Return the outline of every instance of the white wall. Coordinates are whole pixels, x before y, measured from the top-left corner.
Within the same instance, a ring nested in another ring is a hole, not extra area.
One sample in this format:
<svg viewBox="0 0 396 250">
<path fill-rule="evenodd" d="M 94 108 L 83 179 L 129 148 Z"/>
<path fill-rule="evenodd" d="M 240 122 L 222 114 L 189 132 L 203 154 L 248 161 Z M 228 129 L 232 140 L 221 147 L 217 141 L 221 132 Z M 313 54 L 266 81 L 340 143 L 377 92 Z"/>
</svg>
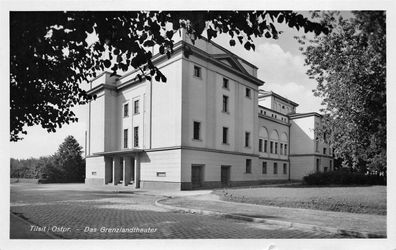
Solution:
<svg viewBox="0 0 396 250">
<path fill-rule="evenodd" d="M 291 171 L 291 179 L 294 180 L 302 180 L 303 177 L 307 175 L 316 171 L 315 161 L 315 157 L 311 156 L 301 156 L 297 157 L 290 157 Z"/>
<path fill-rule="evenodd" d="M 290 142 L 291 146 L 290 147 L 290 154 L 311 154 L 315 152 L 314 143 L 315 134 L 314 131 L 314 116 L 307 117 L 295 119 L 290 120 L 291 124 L 290 131 L 291 135 Z"/>
<path fill-rule="evenodd" d="M 161 151 L 149 152 L 145 153 L 140 156 L 141 172 L 141 181 L 155 181 L 162 182 L 160 181 L 169 182 L 181 182 L 181 173 L 180 169 L 181 161 L 181 150 L 169 150 L 165 151 Z M 166 172 L 166 177 L 157 177 L 157 172 Z"/>
<path fill-rule="evenodd" d="M 221 166 L 231 166 L 230 171 L 230 181 L 249 181 L 272 180 L 276 180 L 280 179 L 284 180 L 288 180 L 288 173 L 283 175 L 283 163 L 289 163 L 282 161 L 278 161 L 278 174 L 274 175 L 273 172 L 273 162 L 275 161 L 258 159 L 257 157 L 240 155 L 227 154 L 215 152 L 210 152 L 191 150 L 182 150 L 182 182 L 191 182 L 191 167 L 193 164 L 204 165 L 204 182 L 213 181 L 221 182 Z M 246 173 L 246 159 L 251 159 L 252 161 L 251 173 Z M 263 160 L 268 162 L 267 170 L 267 174 L 262 174 L 262 164 Z"/>
<path fill-rule="evenodd" d="M 105 118 L 105 98 L 103 90 L 102 92 L 97 94 L 96 100 L 90 102 L 89 105 L 88 112 L 90 113 L 88 126 L 90 126 L 88 129 L 88 154 L 91 155 L 98 152 L 103 152 L 105 148 L 104 143 L 104 137 L 105 132 L 104 128 L 105 126 L 104 122 Z"/>
<path fill-rule="evenodd" d="M 243 79 L 196 57 L 191 56 L 187 59 L 183 59 L 183 83 L 182 90 L 183 94 L 182 119 L 182 145 L 234 151 L 250 153 L 256 152 L 258 146 L 253 143 L 258 131 L 254 128 L 257 126 L 257 94 L 258 86 Z M 201 136 L 200 140 L 193 140 L 193 121 L 201 122 Z M 229 145 L 222 145 L 222 127 L 229 127 Z M 229 104 L 229 112 L 225 114 L 222 110 L 223 95 L 228 95 Z M 244 147 L 244 139 L 246 131 L 251 133 L 250 138 L 251 145 L 248 149 Z M 201 78 L 193 77 L 194 65 L 195 65 L 201 68 Z M 222 88 L 223 77 L 229 79 L 229 90 Z M 245 88 L 251 88 L 251 98 L 245 97 Z"/>
<path fill-rule="evenodd" d="M 105 161 L 103 156 L 99 157 L 90 157 L 86 158 L 86 178 L 104 178 L 105 176 Z M 96 175 L 91 174 L 96 171 Z"/>
</svg>

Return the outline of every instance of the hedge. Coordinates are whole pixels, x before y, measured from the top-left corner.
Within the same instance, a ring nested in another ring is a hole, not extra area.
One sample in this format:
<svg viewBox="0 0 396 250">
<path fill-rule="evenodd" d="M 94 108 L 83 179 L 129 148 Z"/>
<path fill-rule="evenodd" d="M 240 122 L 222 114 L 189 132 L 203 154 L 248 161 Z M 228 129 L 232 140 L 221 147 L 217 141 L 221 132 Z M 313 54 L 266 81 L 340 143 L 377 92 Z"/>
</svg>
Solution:
<svg viewBox="0 0 396 250">
<path fill-rule="evenodd" d="M 313 173 L 308 175 L 303 178 L 304 183 L 308 185 L 386 185 L 386 177 L 382 176 L 366 174 L 356 172 L 352 172 L 347 170 L 338 170 L 336 171 L 323 172 L 319 172 Z"/>
</svg>

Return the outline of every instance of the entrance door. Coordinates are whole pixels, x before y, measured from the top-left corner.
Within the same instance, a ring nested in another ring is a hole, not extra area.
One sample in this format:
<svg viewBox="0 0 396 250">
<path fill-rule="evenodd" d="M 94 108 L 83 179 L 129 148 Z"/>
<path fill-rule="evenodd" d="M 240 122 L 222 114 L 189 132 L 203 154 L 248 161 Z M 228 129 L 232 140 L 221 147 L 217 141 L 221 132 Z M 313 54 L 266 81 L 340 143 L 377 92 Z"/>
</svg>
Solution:
<svg viewBox="0 0 396 250">
<path fill-rule="evenodd" d="M 229 185 L 230 177 L 230 166 L 221 166 L 221 185 L 223 186 L 227 186 Z"/>
<path fill-rule="evenodd" d="M 202 186 L 203 172 L 203 166 L 201 165 L 192 165 L 191 179 L 192 187 L 193 188 L 198 188 Z"/>
</svg>

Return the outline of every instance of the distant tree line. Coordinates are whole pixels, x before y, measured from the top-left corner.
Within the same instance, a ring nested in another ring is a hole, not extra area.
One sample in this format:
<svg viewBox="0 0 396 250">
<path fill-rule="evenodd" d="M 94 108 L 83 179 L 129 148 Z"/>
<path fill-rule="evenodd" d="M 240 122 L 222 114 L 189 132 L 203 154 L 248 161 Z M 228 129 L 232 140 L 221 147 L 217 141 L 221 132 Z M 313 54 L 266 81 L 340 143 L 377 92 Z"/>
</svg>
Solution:
<svg viewBox="0 0 396 250">
<path fill-rule="evenodd" d="M 44 182 L 83 182 L 85 178 L 85 161 L 82 157 L 82 148 L 73 136 L 68 136 L 65 140 L 59 147 L 58 151 L 54 155 L 45 157 L 25 159 L 18 160 L 18 159 L 11 158 L 10 165 L 10 178 L 17 178 L 40 179 Z"/>
</svg>

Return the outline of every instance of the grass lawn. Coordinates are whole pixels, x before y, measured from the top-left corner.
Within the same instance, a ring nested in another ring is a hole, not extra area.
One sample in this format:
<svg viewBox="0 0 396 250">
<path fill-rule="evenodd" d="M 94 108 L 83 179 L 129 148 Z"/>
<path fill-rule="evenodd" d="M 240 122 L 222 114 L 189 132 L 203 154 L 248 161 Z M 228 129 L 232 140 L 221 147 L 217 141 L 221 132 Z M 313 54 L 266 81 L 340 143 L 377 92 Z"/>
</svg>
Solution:
<svg viewBox="0 0 396 250">
<path fill-rule="evenodd" d="M 264 205 L 315 209 L 333 211 L 386 215 L 386 186 L 335 187 L 317 187 L 295 186 L 287 187 L 263 187 L 241 188 L 236 188 L 219 190 L 213 191 L 224 200 Z"/>
</svg>

